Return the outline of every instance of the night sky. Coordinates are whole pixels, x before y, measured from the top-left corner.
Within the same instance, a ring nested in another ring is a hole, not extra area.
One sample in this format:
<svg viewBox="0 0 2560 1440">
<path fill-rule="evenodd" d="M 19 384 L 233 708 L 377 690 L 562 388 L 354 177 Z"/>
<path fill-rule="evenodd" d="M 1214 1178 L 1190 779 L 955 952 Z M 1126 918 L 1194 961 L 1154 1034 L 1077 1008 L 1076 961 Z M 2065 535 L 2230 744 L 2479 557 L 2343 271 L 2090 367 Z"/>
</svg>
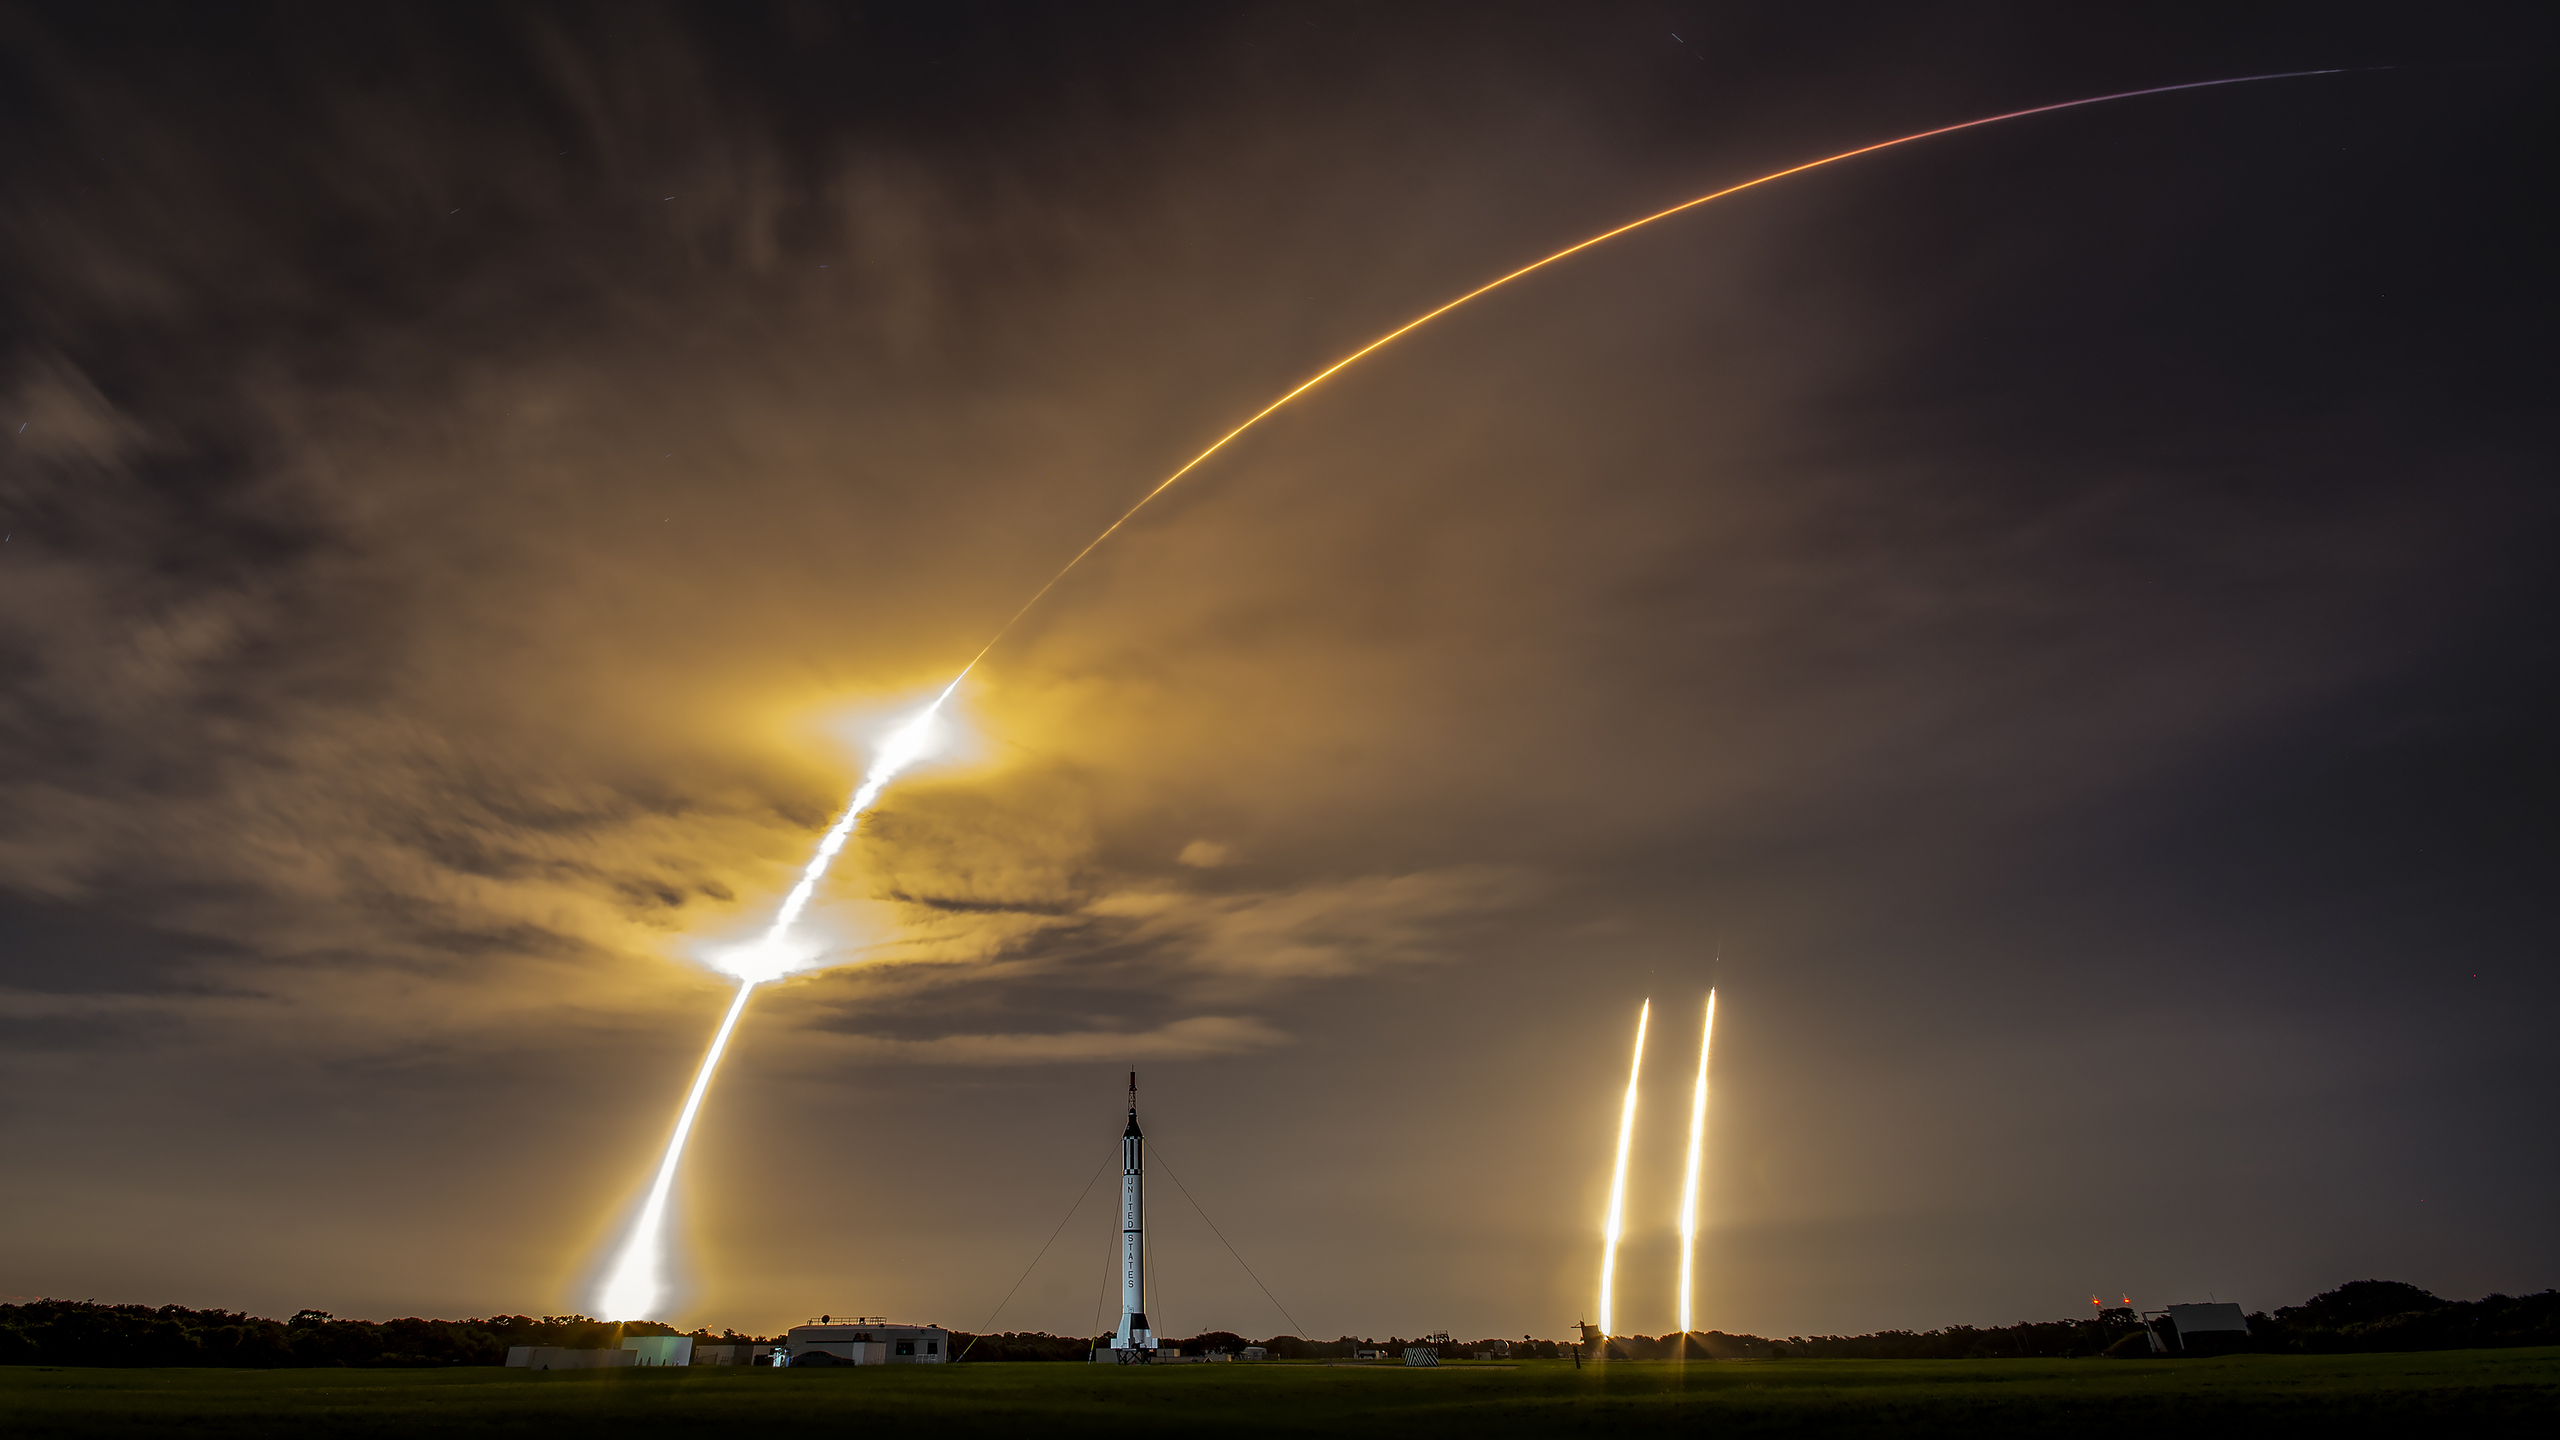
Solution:
<svg viewBox="0 0 2560 1440">
<path fill-rule="evenodd" d="M 1762 188 L 1618 240 L 1440 320 L 1295 403 L 1145 510 L 997 647 L 956 698 L 964 742 L 889 792 L 812 909 L 836 965 L 758 996 L 711 1098 L 679 1193 L 679 1323 L 766 1331 L 830 1310 L 978 1328 L 1107 1158 L 1133 1066 L 1160 1156 L 1296 1319 L 1284 1320 L 1167 1179 L 1154 1182 L 1158 1332 L 1563 1334 L 1591 1310 L 1626 1045 L 1641 1000 L 1656 1014 L 1621 1260 L 1618 1329 L 1673 1329 L 1673 1224 L 1698 1004 L 1720 987 L 1698 1325 L 1776 1335 L 2050 1318 L 2114 1298 L 2274 1307 L 2367 1276 L 2464 1297 L 2560 1284 L 2560 920 L 2560 514 L 2552 430 L 2551 25 L 2529 6 L 614 5 L 31 5 L 0 23 L 0 1292 L 375 1317 L 582 1310 L 729 990 L 700 957 L 762 926 L 862 769 L 864 740 L 937 690 L 1064 560 L 1198 448 L 1343 352 L 1500 272 L 1663 205 L 1858 143 L 2083 95 L 2278 70 L 2393 68 L 2129 100 L 1936 139 Z M 1092 1334 L 1115 1235 L 1106 1180 L 994 1325 Z"/>
</svg>

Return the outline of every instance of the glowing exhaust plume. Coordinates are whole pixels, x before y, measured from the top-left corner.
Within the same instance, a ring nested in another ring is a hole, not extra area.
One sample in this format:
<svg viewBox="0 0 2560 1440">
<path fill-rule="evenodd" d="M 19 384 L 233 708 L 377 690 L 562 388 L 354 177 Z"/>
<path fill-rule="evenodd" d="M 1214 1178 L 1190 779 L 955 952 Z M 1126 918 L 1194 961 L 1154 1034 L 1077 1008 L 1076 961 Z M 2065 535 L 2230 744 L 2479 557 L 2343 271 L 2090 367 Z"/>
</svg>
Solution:
<svg viewBox="0 0 2560 1440">
<path fill-rule="evenodd" d="M 601 1314 L 608 1319 L 645 1319 L 655 1310 L 664 1292 L 661 1261 L 664 1220 L 672 1184 L 686 1142 L 712 1078 L 756 982 L 747 979 L 740 986 L 700 1066 L 640 1214 L 600 1296 Z"/>
<path fill-rule="evenodd" d="M 1649 998 L 1640 1010 L 1630 1074 L 1624 1101 L 1605 1232 L 1598 1305 L 1598 1326 L 1603 1337 L 1616 1333 L 1613 1328 L 1613 1290 L 1615 1258 L 1622 1231 L 1623 1207 L 1634 1122 L 1637 1110 L 1638 1088 L 1649 1007 Z"/>
<path fill-rule="evenodd" d="M 761 942 L 719 958 L 718 965 L 750 985 L 776 978 L 797 966 L 786 945 L 789 932 L 807 906 L 817 886 L 859 823 L 893 779 L 932 751 L 939 712 L 968 673 L 965 669 L 923 710 L 885 737 L 841 816 L 821 839 L 799 880 L 786 897 Z"/>
<path fill-rule="evenodd" d="M 640 1211 L 602 1289 L 598 1303 L 603 1318 L 618 1320 L 649 1318 L 664 1297 L 663 1257 L 666 1211 L 685 1145 L 718 1065 L 755 986 L 796 969 L 802 959 L 789 946 L 789 932 L 806 908 L 821 879 L 891 780 L 931 752 L 939 711 L 960 683 L 956 678 L 930 705 L 886 736 L 842 815 L 827 832 L 760 941 L 721 956 L 716 963 L 741 982 L 697 1072 Z"/>
<path fill-rule="evenodd" d="M 1679 1282 L 1679 1330 L 1684 1336 L 1694 1330 L 1692 1308 L 1693 1264 L 1701 1182 L 1703 1145 L 1709 1088 L 1709 1066 L 1716 996 L 1712 987 L 1706 1000 L 1699 1065 L 1693 1099 L 1681 1219 L 1681 1252 Z"/>
<path fill-rule="evenodd" d="M 2176 91 L 2348 72 L 2338 68 L 2182 83 L 2040 106 L 1940 127 L 1836 153 L 1720 189 L 1597 234 L 1483 284 L 1403 324 L 1318 371 L 1234 427 L 1155 486 L 1072 557 L 1003 624 L 926 710 L 890 739 L 836 824 L 829 830 L 762 941 L 721 959 L 720 967 L 742 980 L 741 989 L 706 1059 L 661 1166 L 650 1204 L 606 1291 L 623 1299 L 607 1307 L 609 1318 L 640 1318 L 624 1304 L 644 1292 L 656 1304 L 655 1230 L 663 1221 L 663 1199 L 694 1112 L 750 989 L 799 967 L 807 958 L 793 955 L 786 942 L 789 930 L 858 823 L 890 781 L 925 751 L 935 713 L 970 673 L 1073 570 L 1156 498 L 1263 420 L 1358 361 L 1465 304 L 1553 264 L 1625 234 L 1745 190 L 1856 157 L 1942 135 L 2038 114 Z M 622 1284 L 625 1273 L 640 1275 L 631 1255 L 648 1236 L 647 1284 Z M 1609 1320 L 1604 1276 L 1602 1323 Z"/>
</svg>

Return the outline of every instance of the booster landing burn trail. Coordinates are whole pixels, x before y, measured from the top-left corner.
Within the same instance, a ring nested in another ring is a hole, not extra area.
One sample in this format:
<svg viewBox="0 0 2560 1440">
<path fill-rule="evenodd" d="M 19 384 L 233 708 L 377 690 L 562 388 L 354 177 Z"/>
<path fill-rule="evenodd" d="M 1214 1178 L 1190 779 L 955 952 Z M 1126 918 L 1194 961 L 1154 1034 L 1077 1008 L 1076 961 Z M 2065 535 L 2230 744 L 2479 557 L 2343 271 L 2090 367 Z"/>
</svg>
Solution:
<svg viewBox="0 0 2560 1440">
<path fill-rule="evenodd" d="M 1324 367 L 1248 417 L 1150 489 L 1055 572 L 993 635 L 929 705 L 889 738 L 835 824 L 827 832 L 760 943 L 739 950 L 720 964 L 742 982 L 688 1095 L 644 1204 L 598 1300 L 608 1319 L 653 1318 L 664 1300 L 661 1254 L 668 1195 L 690 1129 L 723 1051 L 755 985 L 816 963 L 816 955 L 794 955 L 789 933 L 835 859 L 891 780 L 926 753 L 933 722 L 944 704 L 991 651 L 1076 568 L 1154 500 L 1265 419 L 1352 365 L 1467 303 L 1612 239 L 1749 189 L 1865 155 L 1940 136 L 2025 117 L 2153 95 L 2265 81 L 2347 73 L 2335 68 L 2181 83 L 2043 105 L 1929 129 L 1821 157 L 1710 192 L 1596 234 L 1487 282 L 1399 326 Z"/>
<path fill-rule="evenodd" d="M 1613 1334 L 1614 1280 L 1617 1251 L 1623 1231 L 1623 1216 L 1630 1154 L 1638 1101 L 1644 1046 L 1650 1006 L 1647 999 L 1640 1011 L 1621 1116 L 1605 1230 L 1598 1302 L 1599 1325 L 1603 1336 Z"/>
<path fill-rule="evenodd" d="M 1693 1330 L 1693 1282 L 1709 1089 L 1709 1066 L 1715 1015 L 1716 991 L 1710 987 L 1705 1003 L 1698 1067 L 1689 1126 L 1687 1155 L 1680 1215 L 1680 1267 L 1677 1282 L 1680 1332 L 1684 1337 Z"/>
</svg>

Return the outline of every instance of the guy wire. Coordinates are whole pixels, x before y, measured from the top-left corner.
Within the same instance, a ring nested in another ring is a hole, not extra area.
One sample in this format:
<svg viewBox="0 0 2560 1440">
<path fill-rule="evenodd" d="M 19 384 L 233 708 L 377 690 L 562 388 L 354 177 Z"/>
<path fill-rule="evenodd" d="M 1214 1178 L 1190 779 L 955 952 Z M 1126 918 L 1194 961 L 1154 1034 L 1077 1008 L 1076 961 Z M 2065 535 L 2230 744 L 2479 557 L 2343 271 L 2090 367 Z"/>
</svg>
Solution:
<svg viewBox="0 0 2560 1440">
<path fill-rule="evenodd" d="M 1070 1209 L 1031 1263 L 1008 1291 L 984 1324 L 990 1328 L 1001 1311 L 1036 1267 L 1071 1220 L 1109 1162 L 1110 1155 L 1107 1151 Z M 973 1336 L 968 1345 L 959 1355 L 953 1357 L 953 1363 L 957 1363 L 985 1336 L 983 1332 Z"/>
<path fill-rule="evenodd" d="M 1312 1339 L 1289 1313 L 1241 1256 L 1205 1212 L 1170 1166 L 1169 1161 L 1162 1154 L 1160 1143 L 1151 1139 L 1147 1142 L 1149 1148 L 1164 1165 L 1167 1176 L 1173 1179 L 1178 1189 L 1230 1253 L 1290 1324 L 1294 1332 L 1302 1339 Z"/>
</svg>

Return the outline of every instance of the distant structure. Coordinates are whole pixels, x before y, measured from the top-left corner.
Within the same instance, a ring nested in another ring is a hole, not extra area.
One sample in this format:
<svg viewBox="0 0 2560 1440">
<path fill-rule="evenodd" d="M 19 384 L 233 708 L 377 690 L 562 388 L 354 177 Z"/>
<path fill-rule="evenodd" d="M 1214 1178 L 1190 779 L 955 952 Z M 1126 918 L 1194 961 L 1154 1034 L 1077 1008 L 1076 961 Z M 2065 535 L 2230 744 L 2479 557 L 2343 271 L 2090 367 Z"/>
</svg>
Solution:
<svg viewBox="0 0 2560 1440">
<path fill-rule="evenodd" d="M 752 1343 L 697 1344 L 691 1336 L 647 1336 L 626 1338 L 618 1348 L 577 1348 L 550 1346 L 510 1346 L 504 1363 L 506 1367 L 542 1370 L 682 1366 L 763 1366 L 777 1347 Z"/>
<path fill-rule="evenodd" d="M 2142 1317 L 2152 1353 L 2219 1354 L 2245 1347 L 2250 1331 L 2242 1307 L 2235 1303 L 2174 1304 L 2157 1311 L 2143 1311 Z"/>
<path fill-rule="evenodd" d="M 636 1353 L 632 1365 L 643 1367 L 691 1366 L 695 1341 L 689 1336 L 645 1336 L 624 1339 L 621 1346 L 623 1350 Z"/>
<path fill-rule="evenodd" d="M 505 1363 L 506 1367 L 539 1370 L 554 1370 L 627 1367 L 637 1362 L 637 1352 L 628 1349 L 577 1348 L 550 1346 L 516 1346 L 509 1349 Z"/>
<path fill-rule="evenodd" d="M 774 1353 L 774 1365 L 819 1367 L 845 1365 L 942 1364 L 950 1361 L 949 1331 L 937 1326 L 896 1324 L 879 1317 L 853 1317 L 839 1323 L 824 1315 L 816 1322 L 793 1327 L 787 1332 L 784 1345 Z"/>
<path fill-rule="evenodd" d="M 1123 1310 L 1117 1330 L 1110 1340 L 1108 1358 L 1122 1364 L 1152 1364 L 1158 1345 L 1144 1310 L 1144 1253 L 1143 1134 L 1138 1119 L 1136 1102 L 1137 1074 L 1130 1071 L 1127 1120 L 1123 1136 L 1124 1163 L 1122 1217 Z"/>
<path fill-rule="evenodd" d="M 504 1363 L 507 1367 L 543 1370 L 642 1367 L 687 1366 L 697 1363 L 731 1363 L 716 1361 L 696 1361 L 693 1338 L 689 1336 L 644 1336 L 622 1339 L 619 1348 L 576 1348 L 553 1346 L 510 1346 Z"/>
</svg>

